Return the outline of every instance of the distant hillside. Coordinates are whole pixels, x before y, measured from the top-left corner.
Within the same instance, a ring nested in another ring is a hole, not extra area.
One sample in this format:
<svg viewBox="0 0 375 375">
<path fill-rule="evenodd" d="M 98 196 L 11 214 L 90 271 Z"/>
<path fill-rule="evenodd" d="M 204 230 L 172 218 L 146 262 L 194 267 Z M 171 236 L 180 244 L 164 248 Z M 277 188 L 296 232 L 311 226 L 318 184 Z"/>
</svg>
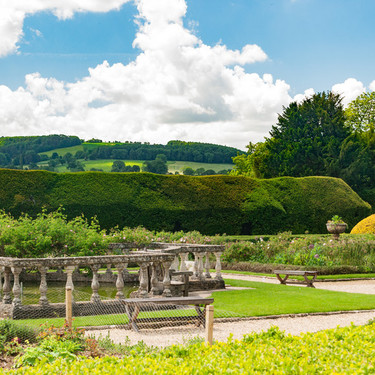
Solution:
<svg viewBox="0 0 375 375">
<path fill-rule="evenodd" d="M 245 152 L 235 148 L 213 144 L 194 142 L 170 141 L 166 145 L 135 142 L 122 142 L 105 143 L 98 140 L 93 140 L 85 142 L 74 136 L 54 135 L 49 136 L 21 137 L 4 137 L 0 138 L 0 166 L 12 168 L 22 167 L 24 165 L 34 165 L 39 162 L 65 155 L 70 152 L 75 159 L 96 160 L 108 159 L 123 160 L 154 160 L 158 154 L 164 154 L 169 161 L 186 161 L 203 163 L 232 164 L 232 157 Z"/>
<path fill-rule="evenodd" d="M 371 206 L 365 202 L 341 179 L 326 177 L 315 177 L 293 178 L 287 177 L 264 180 L 233 176 L 194 177 L 177 175 L 169 176 L 146 173 L 101 173 L 97 172 L 75 173 L 55 173 L 44 171 L 18 171 L 2 169 L 0 173 L 0 208 L 16 216 L 24 212 L 34 216 L 45 207 L 49 210 L 56 210 L 61 204 L 70 218 L 83 214 L 87 217 L 97 216 L 101 226 L 105 228 L 142 225 L 151 230 L 198 230 L 205 234 L 225 233 L 230 234 L 272 234 L 284 231 L 303 233 L 307 230 L 311 233 L 326 233 L 326 221 L 336 214 L 342 216 L 351 229 L 357 222 L 371 214 Z"/>
</svg>

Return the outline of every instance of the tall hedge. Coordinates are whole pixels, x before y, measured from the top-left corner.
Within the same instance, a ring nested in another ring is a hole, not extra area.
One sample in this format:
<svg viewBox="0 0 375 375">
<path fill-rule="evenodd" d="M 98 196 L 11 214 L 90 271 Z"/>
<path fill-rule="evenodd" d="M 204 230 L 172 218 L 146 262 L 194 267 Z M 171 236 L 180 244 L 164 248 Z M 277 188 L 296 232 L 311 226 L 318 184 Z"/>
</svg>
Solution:
<svg viewBox="0 0 375 375">
<path fill-rule="evenodd" d="M 105 173 L 91 172 L 59 174 L 45 171 L 20 171 L 2 169 L 0 173 L 0 207 L 15 216 L 24 212 L 35 216 L 44 206 L 49 210 L 54 210 L 63 205 L 69 218 L 83 214 L 87 217 L 97 216 L 102 227 L 105 228 L 142 225 L 151 230 L 197 230 L 205 234 L 225 233 L 230 234 L 272 234 L 289 229 L 295 233 L 326 233 L 325 222 L 336 214 L 341 215 L 351 228 L 359 221 L 371 213 L 371 206 L 365 202 L 345 183 L 340 179 L 326 177 L 280 178 L 265 180 L 260 180 L 237 176 L 212 176 L 202 177 L 157 175 L 148 173 Z"/>
</svg>

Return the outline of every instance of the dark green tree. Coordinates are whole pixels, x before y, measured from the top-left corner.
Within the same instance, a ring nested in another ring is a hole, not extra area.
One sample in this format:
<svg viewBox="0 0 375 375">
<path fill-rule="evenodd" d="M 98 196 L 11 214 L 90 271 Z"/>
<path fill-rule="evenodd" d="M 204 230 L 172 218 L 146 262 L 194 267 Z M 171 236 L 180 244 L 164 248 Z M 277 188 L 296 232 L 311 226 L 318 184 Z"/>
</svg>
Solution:
<svg viewBox="0 0 375 375">
<path fill-rule="evenodd" d="M 277 123 L 270 132 L 271 138 L 265 140 L 262 160 L 258 168 L 260 173 L 263 177 L 323 175 L 338 176 L 339 172 L 338 160 L 342 143 L 350 134 L 350 129 L 345 126 L 345 115 L 340 95 L 329 92 L 323 92 L 314 95 L 300 103 L 293 102 L 279 115 Z"/>
<path fill-rule="evenodd" d="M 124 162 L 120 160 L 115 160 L 112 165 L 111 172 L 124 172 L 126 171 L 126 167 Z"/>
</svg>

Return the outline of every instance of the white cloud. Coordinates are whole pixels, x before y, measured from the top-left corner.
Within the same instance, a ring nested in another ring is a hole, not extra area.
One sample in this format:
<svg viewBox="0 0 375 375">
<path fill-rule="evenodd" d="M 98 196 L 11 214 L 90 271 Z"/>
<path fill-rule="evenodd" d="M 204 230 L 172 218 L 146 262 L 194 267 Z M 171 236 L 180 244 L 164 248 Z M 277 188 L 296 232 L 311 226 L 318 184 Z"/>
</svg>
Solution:
<svg viewBox="0 0 375 375">
<path fill-rule="evenodd" d="M 371 82 L 369 86 L 369 88 L 371 91 L 375 91 L 375 80 Z"/>
<path fill-rule="evenodd" d="M 297 101 L 295 102 L 300 103 L 306 98 L 309 98 L 313 96 L 315 94 L 315 90 L 312 88 L 310 88 L 306 90 L 305 89 L 304 94 L 298 94 L 294 96 L 293 101 Z"/>
<path fill-rule="evenodd" d="M 343 97 L 343 102 L 344 106 L 346 106 L 359 95 L 366 91 L 366 89 L 362 82 L 359 81 L 354 78 L 348 78 L 342 83 L 336 84 L 332 87 L 332 91 L 336 93 L 341 94 Z"/>
<path fill-rule="evenodd" d="M 41 0 L 0 0 L 0 57 L 16 52 L 18 48 L 17 44 L 20 40 L 23 34 L 22 30 L 25 17 L 42 11 L 50 11 L 60 19 L 65 19 L 73 17 L 74 13 L 79 12 L 107 12 L 114 9 L 119 9 L 125 3 L 132 0 Z"/>
<path fill-rule="evenodd" d="M 0 92 L 0 126 L 3 135 L 55 133 L 75 134 L 83 138 L 96 137 L 109 140 L 137 140 L 164 143 L 171 139 L 180 139 L 211 142 L 243 147 L 250 141 L 262 140 L 276 120 L 277 114 L 291 99 L 288 93 L 289 85 L 266 74 L 262 78 L 257 74 L 246 73 L 242 66 L 251 63 L 265 61 L 268 57 L 258 45 L 246 45 L 240 50 L 230 50 L 224 45 L 208 46 L 182 25 L 186 10 L 185 0 L 137 0 L 139 29 L 133 44 L 142 51 L 134 62 L 124 65 L 120 63 L 111 66 L 106 61 L 89 70 L 89 75 L 74 84 L 41 77 L 38 73 L 26 75 L 25 87 L 12 91 L 2 85 Z M 67 1 L 62 9 L 49 7 L 58 15 L 67 16 L 70 10 L 75 11 L 83 9 L 73 8 Z M 122 2 L 112 0 L 112 6 Z M 100 0 L 91 3 L 105 3 Z"/>
</svg>

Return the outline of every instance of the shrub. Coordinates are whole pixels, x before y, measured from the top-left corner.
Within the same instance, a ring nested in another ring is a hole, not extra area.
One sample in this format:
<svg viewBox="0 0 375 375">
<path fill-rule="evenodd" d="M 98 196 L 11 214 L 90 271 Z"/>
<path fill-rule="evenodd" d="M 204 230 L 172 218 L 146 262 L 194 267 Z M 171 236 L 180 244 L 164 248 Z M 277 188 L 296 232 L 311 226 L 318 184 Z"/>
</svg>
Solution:
<svg viewBox="0 0 375 375">
<path fill-rule="evenodd" d="M 37 333 L 34 329 L 27 326 L 23 326 L 5 318 L 4 320 L 0 320 L 0 335 L 2 343 L 9 342 L 17 338 L 20 343 L 25 343 L 26 341 L 31 342 L 36 342 L 37 337 Z"/>
<path fill-rule="evenodd" d="M 362 220 L 354 226 L 352 230 L 351 229 L 351 234 L 375 234 L 375 214 L 374 214 Z"/>
<path fill-rule="evenodd" d="M 342 215 L 350 227 L 371 213 L 371 207 L 366 203 L 342 180 L 328 177 L 280 178 L 261 180 L 238 176 L 217 176 L 197 177 L 177 175 L 173 176 L 156 175 L 151 173 L 106 173 L 92 172 L 59 174 L 43 171 L 28 171 L 0 170 L 0 207 L 17 218 L 23 212 L 33 217 L 42 211 L 44 205 L 48 211 L 54 211 L 62 204 L 69 219 L 83 215 L 88 218 L 97 216 L 100 227 L 104 229 L 141 226 L 158 231 L 192 231 L 197 230 L 204 234 L 210 235 L 226 233 L 231 234 L 273 234 L 283 231 L 319 233 L 325 231 L 326 219 L 335 214 Z"/>
</svg>

